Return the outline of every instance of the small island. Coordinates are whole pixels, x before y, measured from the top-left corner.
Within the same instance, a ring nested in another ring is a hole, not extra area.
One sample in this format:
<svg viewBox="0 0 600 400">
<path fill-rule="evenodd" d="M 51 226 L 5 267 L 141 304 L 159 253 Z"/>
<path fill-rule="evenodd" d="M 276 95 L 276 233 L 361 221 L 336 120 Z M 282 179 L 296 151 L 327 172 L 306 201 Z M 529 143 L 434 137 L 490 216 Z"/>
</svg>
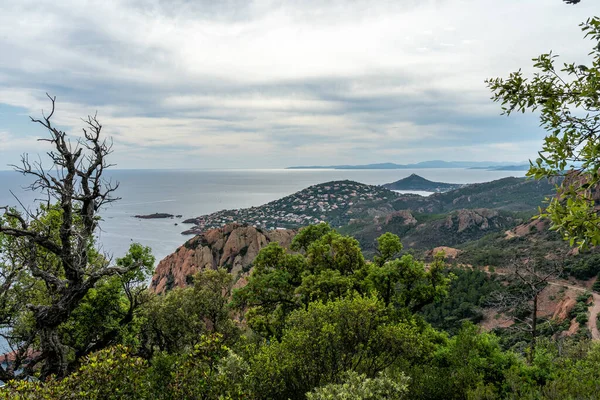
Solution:
<svg viewBox="0 0 600 400">
<path fill-rule="evenodd" d="M 383 184 L 382 186 L 387 189 L 392 190 L 420 191 L 433 192 L 445 192 L 463 187 L 465 185 L 459 184 L 436 182 L 428 180 L 416 174 L 411 174 L 411 175 L 392 183 Z"/>
<path fill-rule="evenodd" d="M 137 215 L 133 216 L 136 218 L 143 219 L 157 219 L 174 218 L 174 215 L 166 213 L 152 213 L 154 214 L 142 215 Z"/>
</svg>

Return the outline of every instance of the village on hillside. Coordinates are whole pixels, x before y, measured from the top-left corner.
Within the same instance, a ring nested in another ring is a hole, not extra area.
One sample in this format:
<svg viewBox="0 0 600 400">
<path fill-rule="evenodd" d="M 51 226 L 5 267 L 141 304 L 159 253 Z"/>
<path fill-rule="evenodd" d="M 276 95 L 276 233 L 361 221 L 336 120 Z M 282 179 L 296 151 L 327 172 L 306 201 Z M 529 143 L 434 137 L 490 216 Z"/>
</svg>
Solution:
<svg viewBox="0 0 600 400">
<path fill-rule="evenodd" d="M 235 210 L 224 210 L 184 221 L 184 223 L 195 224 L 193 228 L 187 230 L 182 234 L 197 234 L 206 230 L 221 227 L 229 223 L 247 224 L 259 228 L 269 229 L 288 228 L 294 228 L 322 222 L 330 222 L 334 220 L 340 220 L 346 222 L 355 217 L 353 209 L 357 204 L 369 204 L 385 202 L 392 200 L 399 195 L 394 192 L 381 187 L 346 180 L 329 182 L 312 186 L 286 197 L 261 206 Z"/>
</svg>

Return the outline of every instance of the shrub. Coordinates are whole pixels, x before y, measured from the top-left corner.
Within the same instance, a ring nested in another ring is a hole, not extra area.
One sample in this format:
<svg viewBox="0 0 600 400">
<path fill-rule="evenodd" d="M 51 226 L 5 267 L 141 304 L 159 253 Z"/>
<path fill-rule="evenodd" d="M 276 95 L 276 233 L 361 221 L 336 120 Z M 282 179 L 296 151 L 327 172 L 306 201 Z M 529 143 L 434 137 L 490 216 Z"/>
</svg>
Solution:
<svg viewBox="0 0 600 400">
<path fill-rule="evenodd" d="M 597 276 L 597 278 L 592 287 L 592 290 L 596 292 L 600 293 L 600 272 Z"/>
<path fill-rule="evenodd" d="M 588 322 L 588 316 L 587 312 L 581 312 L 583 313 L 578 313 L 576 316 L 576 321 L 581 324 L 584 324 Z"/>
<path fill-rule="evenodd" d="M 375 378 L 367 378 L 366 375 L 351 371 L 346 373 L 345 378 L 342 383 L 336 384 L 330 384 L 317 389 L 307 395 L 307 400 L 326 400 L 330 399 L 351 400 L 377 400 L 381 399 L 398 400 L 405 398 L 408 387 L 409 378 L 403 375 L 397 378 L 393 379 L 383 373 L 378 374 Z"/>
<path fill-rule="evenodd" d="M 146 379 L 147 365 L 145 360 L 131 355 L 128 349 L 123 346 L 115 346 L 93 354 L 85 358 L 79 370 L 62 380 L 58 380 L 51 377 L 44 383 L 37 381 L 11 381 L 0 392 L 0 399 L 10 399 L 14 400 L 37 399 L 57 400 L 62 399 L 84 399 L 89 400 L 134 398 L 139 399 L 151 399 Z"/>
</svg>

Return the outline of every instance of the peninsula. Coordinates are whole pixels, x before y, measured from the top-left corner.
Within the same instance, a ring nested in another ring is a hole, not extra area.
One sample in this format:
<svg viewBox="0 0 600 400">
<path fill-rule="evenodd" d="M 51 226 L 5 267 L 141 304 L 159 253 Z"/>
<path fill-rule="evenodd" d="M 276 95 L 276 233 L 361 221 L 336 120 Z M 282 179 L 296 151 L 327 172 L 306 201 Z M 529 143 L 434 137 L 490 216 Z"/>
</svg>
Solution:
<svg viewBox="0 0 600 400">
<path fill-rule="evenodd" d="M 185 220 L 183 223 L 196 225 L 182 234 L 197 234 L 209 229 L 218 228 L 230 223 L 242 223 L 259 228 L 275 229 L 280 228 L 295 228 L 321 222 L 327 222 L 334 226 L 341 226 L 347 224 L 353 219 L 362 217 L 368 213 L 373 215 L 387 213 L 393 211 L 392 202 L 398 198 L 398 194 L 380 186 L 369 185 L 347 180 L 324 183 L 312 186 L 293 194 L 261 206 L 235 210 L 223 210 L 207 215 Z"/>
</svg>

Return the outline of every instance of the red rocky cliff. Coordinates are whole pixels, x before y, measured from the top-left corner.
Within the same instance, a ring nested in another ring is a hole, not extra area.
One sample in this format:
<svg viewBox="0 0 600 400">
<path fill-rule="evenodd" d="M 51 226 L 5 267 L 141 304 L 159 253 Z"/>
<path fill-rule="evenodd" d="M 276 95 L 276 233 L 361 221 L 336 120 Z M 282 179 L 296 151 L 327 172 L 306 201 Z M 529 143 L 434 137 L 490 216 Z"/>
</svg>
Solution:
<svg viewBox="0 0 600 400">
<path fill-rule="evenodd" d="M 189 283 L 194 274 L 204 269 L 216 269 L 220 267 L 226 268 L 230 272 L 237 277 L 250 266 L 260 250 L 271 242 L 277 242 L 288 249 L 296 232 L 291 230 L 278 230 L 268 231 L 236 224 L 230 224 L 221 228 L 209 230 L 189 240 L 172 254 L 168 256 L 159 263 L 151 282 L 150 290 L 156 293 L 160 293 L 175 287 L 184 287 Z"/>
</svg>

